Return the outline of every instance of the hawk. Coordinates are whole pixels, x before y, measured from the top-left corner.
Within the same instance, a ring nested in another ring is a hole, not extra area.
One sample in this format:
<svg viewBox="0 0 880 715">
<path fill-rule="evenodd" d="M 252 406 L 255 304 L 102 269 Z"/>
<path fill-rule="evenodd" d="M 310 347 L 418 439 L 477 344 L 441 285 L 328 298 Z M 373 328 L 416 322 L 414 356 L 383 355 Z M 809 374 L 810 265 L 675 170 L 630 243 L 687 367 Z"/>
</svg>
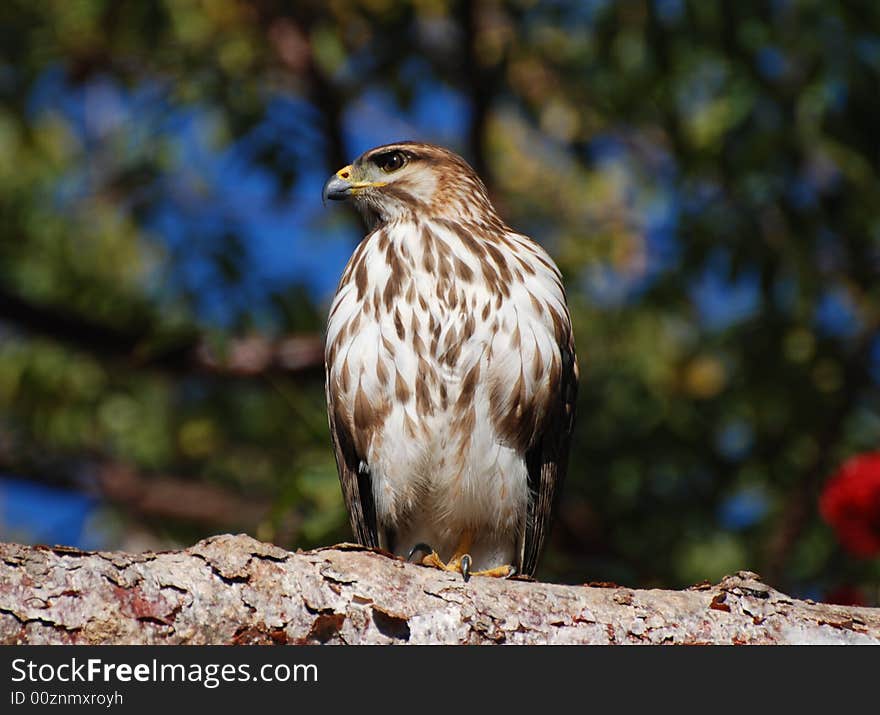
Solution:
<svg viewBox="0 0 880 715">
<path fill-rule="evenodd" d="M 578 372 L 570 317 L 559 270 L 541 246 L 507 227 L 491 204 L 484 184 L 462 157 L 442 147 L 404 141 L 371 149 L 329 178 L 323 189 L 323 199 L 352 201 L 370 229 L 347 263 L 329 313 L 325 356 L 328 415 L 343 494 L 357 541 L 410 558 L 416 553 L 425 554 L 421 563 L 469 575 L 532 575 L 548 533 L 554 502 L 564 477 L 573 425 Z"/>
</svg>

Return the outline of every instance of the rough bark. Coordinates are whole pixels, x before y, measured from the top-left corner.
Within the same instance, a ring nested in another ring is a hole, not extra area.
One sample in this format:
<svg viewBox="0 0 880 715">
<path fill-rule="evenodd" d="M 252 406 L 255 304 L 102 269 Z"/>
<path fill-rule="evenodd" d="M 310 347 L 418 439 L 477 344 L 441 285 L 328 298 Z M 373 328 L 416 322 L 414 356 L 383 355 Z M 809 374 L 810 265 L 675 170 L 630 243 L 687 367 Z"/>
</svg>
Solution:
<svg viewBox="0 0 880 715">
<path fill-rule="evenodd" d="M 585 644 L 725 644 L 880 643 L 880 609 L 843 607 L 795 600 L 761 583 L 754 573 L 740 572 L 713 586 L 703 585 L 680 591 L 558 585 L 535 582 L 475 577 L 465 584 L 459 575 L 442 573 L 349 544 L 294 554 L 243 535 L 211 537 L 183 551 L 141 554 L 86 552 L 64 547 L 34 547 L 0 544 L 0 643 L 202 644 L 257 643 L 421 644 L 546 643 Z"/>
</svg>

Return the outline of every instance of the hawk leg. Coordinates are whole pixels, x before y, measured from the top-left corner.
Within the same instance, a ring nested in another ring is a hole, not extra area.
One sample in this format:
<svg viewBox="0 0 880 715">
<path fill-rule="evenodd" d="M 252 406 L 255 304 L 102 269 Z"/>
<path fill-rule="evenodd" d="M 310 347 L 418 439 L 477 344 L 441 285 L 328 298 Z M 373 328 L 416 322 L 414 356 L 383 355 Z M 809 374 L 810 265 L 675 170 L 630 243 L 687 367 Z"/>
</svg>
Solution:
<svg viewBox="0 0 880 715">
<path fill-rule="evenodd" d="M 423 553 L 427 554 L 420 560 L 422 565 L 433 567 L 444 571 L 461 573 L 465 582 L 473 575 L 501 578 L 508 578 L 516 574 L 516 568 L 511 565 L 504 565 L 485 570 L 471 572 L 472 559 L 468 552 L 472 544 L 472 534 L 466 530 L 462 535 L 458 545 L 449 561 L 444 563 L 435 550 L 429 545 L 422 543 L 417 544 L 409 551 L 408 561 L 417 553 Z"/>
</svg>

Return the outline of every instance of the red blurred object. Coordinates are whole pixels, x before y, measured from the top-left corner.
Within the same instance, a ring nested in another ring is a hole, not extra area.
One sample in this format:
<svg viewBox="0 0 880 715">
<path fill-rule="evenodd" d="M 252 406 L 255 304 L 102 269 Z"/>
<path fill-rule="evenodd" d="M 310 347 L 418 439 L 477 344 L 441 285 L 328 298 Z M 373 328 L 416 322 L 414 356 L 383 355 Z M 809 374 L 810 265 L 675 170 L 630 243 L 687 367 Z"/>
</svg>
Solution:
<svg viewBox="0 0 880 715">
<path fill-rule="evenodd" d="M 845 585 L 836 588 L 827 593 L 822 600 L 826 603 L 845 606 L 868 606 L 868 600 L 859 588 Z"/>
<path fill-rule="evenodd" d="M 827 483 L 820 497 L 819 504 L 821 515 L 827 523 L 831 525 L 843 547 L 856 556 L 867 558 L 880 554 L 880 451 L 858 455 L 846 461 Z"/>
</svg>

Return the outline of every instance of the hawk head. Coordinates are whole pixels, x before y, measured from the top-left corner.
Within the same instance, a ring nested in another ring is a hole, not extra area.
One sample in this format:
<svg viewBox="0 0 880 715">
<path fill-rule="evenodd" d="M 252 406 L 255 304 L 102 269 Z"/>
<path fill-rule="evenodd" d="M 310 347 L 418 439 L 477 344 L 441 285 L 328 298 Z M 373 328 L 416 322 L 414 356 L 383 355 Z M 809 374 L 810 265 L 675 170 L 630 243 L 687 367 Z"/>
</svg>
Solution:
<svg viewBox="0 0 880 715">
<path fill-rule="evenodd" d="M 485 186 L 467 162 L 457 154 L 439 146 L 413 142 L 400 142 L 371 149 L 337 172 L 324 184 L 323 199 L 350 200 L 361 213 L 371 227 L 399 219 L 422 217 L 475 218 L 496 215 L 488 197 Z"/>
</svg>

